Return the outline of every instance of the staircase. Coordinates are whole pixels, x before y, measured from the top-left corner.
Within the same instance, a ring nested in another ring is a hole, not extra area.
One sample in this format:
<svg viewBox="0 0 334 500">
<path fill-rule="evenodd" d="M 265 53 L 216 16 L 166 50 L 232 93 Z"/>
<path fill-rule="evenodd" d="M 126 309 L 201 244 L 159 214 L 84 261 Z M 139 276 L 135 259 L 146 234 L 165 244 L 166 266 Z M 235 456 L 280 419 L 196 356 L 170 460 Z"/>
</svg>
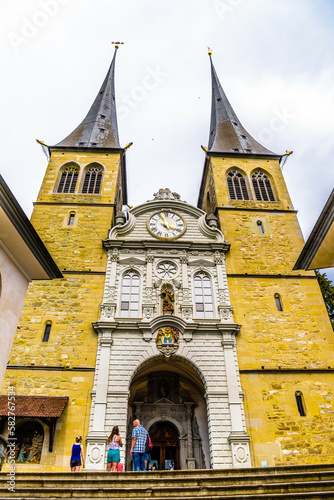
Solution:
<svg viewBox="0 0 334 500">
<path fill-rule="evenodd" d="M 303 499 L 334 499 L 334 464 L 298 466 L 263 468 L 183 471 L 132 472 L 111 473 L 101 472 L 60 473 L 54 472 L 21 472 L 16 474 L 16 481 L 15 492 L 8 491 L 8 477 L 6 472 L 0 473 L 0 498 L 4 500 L 11 499 L 38 499 L 42 498 L 55 499 L 61 498 L 82 499 L 131 499 L 142 500 L 146 499 L 165 500 L 194 500 L 199 498 L 216 500 L 225 498 L 230 500 L 245 499 L 251 500 L 260 499 L 267 499 L 274 500 L 282 498 L 286 500 Z"/>
</svg>

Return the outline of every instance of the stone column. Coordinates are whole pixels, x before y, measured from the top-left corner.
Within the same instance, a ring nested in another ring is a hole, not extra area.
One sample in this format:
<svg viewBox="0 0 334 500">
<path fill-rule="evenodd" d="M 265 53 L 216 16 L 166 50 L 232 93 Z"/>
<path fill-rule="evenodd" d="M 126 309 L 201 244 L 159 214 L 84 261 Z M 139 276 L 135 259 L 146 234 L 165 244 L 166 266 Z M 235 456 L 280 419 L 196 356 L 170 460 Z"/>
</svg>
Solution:
<svg viewBox="0 0 334 500">
<path fill-rule="evenodd" d="M 101 306 L 101 320 L 114 321 L 114 318 L 116 310 L 116 277 L 118 257 L 119 253 L 118 249 L 112 249 L 114 250 L 108 249 L 108 256 L 106 274 L 106 280 L 103 299 L 103 302 Z"/>
<path fill-rule="evenodd" d="M 181 265 L 182 283 L 182 304 L 180 305 L 182 318 L 186 321 L 193 321 L 193 307 L 191 303 L 191 293 L 189 288 L 188 275 L 188 258 L 185 251 L 180 258 Z"/>
<path fill-rule="evenodd" d="M 224 338 L 222 342 L 224 353 L 226 372 L 228 399 L 228 403 L 231 420 L 231 432 L 229 437 L 229 441 L 231 448 L 233 466 L 237 468 L 246 467 L 251 467 L 249 444 L 250 439 L 246 432 L 243 422 L 242 413 L 242 409 L 243 403 L 240 394 L 238 379 L 238 370 L 235 349 L 235 337 L 232 335 L 224 335 Z"/>
<path fill-rule="evenodd" d="M 150 321 L 153 319 L 154 311 L 154 306 L 152 294 L 153 294 L 152 282 L 153 278 L 153 265 L 154 257 L 152 253 L 148 251 L 146 258 L 147 263 L 146 266 L 146 284 L 143 303 L 142 308 L 142 313 L 143 321 Z M 150 340 L 150 338 L 145 338 L 145 340 Z"/>
<path fill-rule="evenodd" d="M 110 365 L 110 358 L 112 342 L 111 329 L 105 329 L 99 333 L 98 342 L 98 348 L 99 360 L 94 383 L 95 393 L 93 397 L 91 413 L 91 418 L 92 422 L 90 431 L 86 439 L 87 450 L 86 455 L 86 470 L 104 470 L 107 433 L 105 430 L 105 422 L 107 402 L 109 369 Z"/>
<path fill-rule="evenodd" d="M 187 469 L 194 469 L 196 468 L 196 464 L 194 456 L 193 446 L 192 425 L 192 409 L 193 403 L 186 403 L 188 402 L 184 403 L 186 405 L 187 413 L 187 446 L 188 450 L 187 457 Z"/>
<path fill-rule="evenodd" d="M 180 446 L 180 468 L 183 469 L 187 469 L 187 438 L 185 437 L 181 437 L 179 438 Z"/>
<path fill-rule="evenodd" d="M 224 262 L 224 256 L 218 251 L 216 251 L 214 258 L 216 266 L 217 278 L 218 287 L 219 299 L 220 304 L 226 305 L 230 305 L 230 302 L 228 290 L 227 279 Z"/>
</svg>

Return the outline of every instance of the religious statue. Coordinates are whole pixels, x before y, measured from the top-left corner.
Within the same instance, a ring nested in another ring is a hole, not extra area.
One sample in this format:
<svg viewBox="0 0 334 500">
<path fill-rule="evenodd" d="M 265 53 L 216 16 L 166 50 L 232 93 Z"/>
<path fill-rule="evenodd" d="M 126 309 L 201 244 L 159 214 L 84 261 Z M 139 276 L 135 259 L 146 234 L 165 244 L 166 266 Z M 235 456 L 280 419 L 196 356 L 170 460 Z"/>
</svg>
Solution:
<svg viewBox="0 0 334 500">
<path fill-rule="evenodd" d="M 174 307 L 173 303 L 175 300 L 175 296 L 173 290 L 169 289 L 166 283 L 162 289 L 160 296 L 162 299 L 162 308 L 164 313 L 168 312 L 171 314 L 175 313 L 174 312 Z"/>
</svg>

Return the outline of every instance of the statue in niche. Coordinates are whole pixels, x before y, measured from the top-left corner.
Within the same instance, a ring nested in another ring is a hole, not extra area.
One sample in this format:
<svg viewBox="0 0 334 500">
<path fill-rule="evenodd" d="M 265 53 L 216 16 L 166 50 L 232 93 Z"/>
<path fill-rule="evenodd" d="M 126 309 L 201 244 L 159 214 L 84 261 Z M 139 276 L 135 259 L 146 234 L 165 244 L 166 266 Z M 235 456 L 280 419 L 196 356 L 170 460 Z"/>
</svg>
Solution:
<svg viewBox="0 0 334 500">
<path fill-rule="evenodd" d="M 159 391 L 159 397 L 162 398 L 169 399 L 169 390 L 168 385 L 165 380 L 163 380 L 160 382 Z"/>
<path fill-rule="evenodd" d="M 166 283 L 165 283 L 161 291 L 160 297 L 162 298 L 162 307 L 163 313 L 172 314 L 174 313 L 174 307 L 175 295 L 173 289 Z"/>
<path fill-rule="evenodd" d="M 43 436 L 36 431 L 35 430 L 32 440 L 31 449 L 30 447 L 28 458 L 27 456 L 26 462 L 35 463 L 39 462 L 41 454 L 43 442 Z"/>
</svg>

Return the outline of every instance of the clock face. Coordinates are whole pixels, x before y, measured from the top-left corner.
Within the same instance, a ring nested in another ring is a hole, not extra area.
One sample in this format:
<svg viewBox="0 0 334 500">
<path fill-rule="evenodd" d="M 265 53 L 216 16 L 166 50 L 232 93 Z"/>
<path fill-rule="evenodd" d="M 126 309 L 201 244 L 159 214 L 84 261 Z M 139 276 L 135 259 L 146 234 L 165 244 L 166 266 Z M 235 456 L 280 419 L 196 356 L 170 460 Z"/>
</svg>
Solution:
<svg viewBox="0 0 334 500">
<path fill-rule="evenodd" d="M 147 226 L 149 231 L 156 237 L 162 239 L 171 240 L 175 239 L 179 237 L 184 233 L 185 229 L 185 222 L 182 217 L 175 213 L 168 210 L 162 210 L 153 215 L 148 221 Z"/>
</svg>

